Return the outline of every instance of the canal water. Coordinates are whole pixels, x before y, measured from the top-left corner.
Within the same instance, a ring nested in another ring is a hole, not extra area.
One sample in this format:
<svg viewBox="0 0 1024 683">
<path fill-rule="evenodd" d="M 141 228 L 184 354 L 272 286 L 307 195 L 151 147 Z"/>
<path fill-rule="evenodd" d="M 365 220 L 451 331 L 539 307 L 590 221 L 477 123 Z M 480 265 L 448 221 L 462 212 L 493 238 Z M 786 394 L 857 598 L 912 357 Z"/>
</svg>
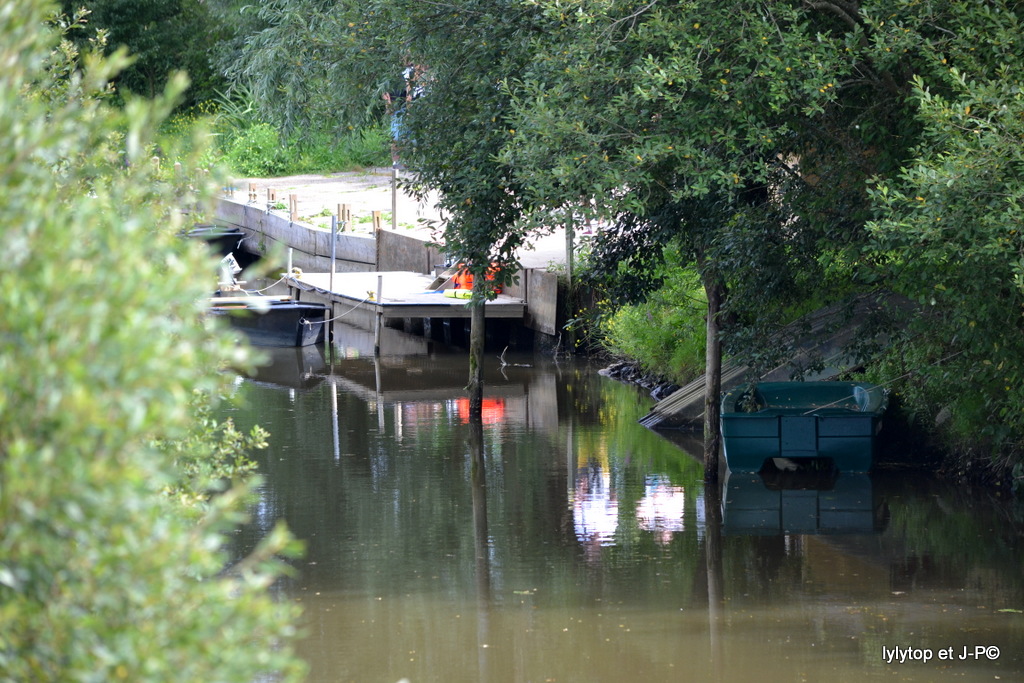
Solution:
<svg viewBox="0 0 1024 683">
<path fill-rule="evenodd" d="M 704 490 L 696 443 L 667 439 L 636 424 L 652 402 L 635 388 L 602 377 L 586 362 L 533 357 L 489 358 L 482 426 L 471 424 L 461 390 L 466 374 L 466 354 L 396 336 L 391 348 L 402 352 L 374 361 L 366 334 L 350 329 L 330 363 L 319 348 L 274 350 L 271 364 L 237 384 L 237 404 L 228 412 L 243 429 L 258 423 L 270 431 L 270 448 L 256 455 L 265 479 L 249 523 L 234 539 L 234 553 L 245 553 L 280 519 L 307 545 L 294 575 L 275 586 L 281 598 L 304 606 L 304 637 L 299 646 L 314 683 L 569 681 L 1024 681 L 1024 507 L 1005 496 L 949 486 L 921 472 L 880 472 L 870 476 L 727 477 L 723 496 Z"/>
</svg>

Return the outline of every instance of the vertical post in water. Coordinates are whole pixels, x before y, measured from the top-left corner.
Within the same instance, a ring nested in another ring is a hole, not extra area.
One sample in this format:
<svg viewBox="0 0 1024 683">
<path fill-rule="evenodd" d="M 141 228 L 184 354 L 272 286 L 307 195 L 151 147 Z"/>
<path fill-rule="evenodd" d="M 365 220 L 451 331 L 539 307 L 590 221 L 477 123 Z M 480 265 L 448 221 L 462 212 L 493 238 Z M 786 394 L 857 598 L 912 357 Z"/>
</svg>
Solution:
<svg viewBox="0 0 1024 683">
<path fill-rule="evenodd" d="M 398 169 L 397 165 L 392 165 L 392 180 L 391 184 L 392 194 L 392 217 L 391 222 L 392 226 L 392 230 L 397 231 L 397 189 Z"/>
<path fill-rule="evenodd" d="M 332 241 L 331 248 L 331 267 L 329 281 L 329 289 L 332 294 L 334 293 L 333 286 L 334 276 L 336 269 L 336 254 L 337 240 L 338 220 L 336 216 L 331 216 L 331 237 Z"/>
<path fill-rule="evenodd" d="M 574 318 L 574 260 L 574 224 L 571 206 L 565 222 L 566 258 L 566 319 L 570 320 Z M 569 353 L 573 353 L 575 349 L 575 335 L 572 326 L 567 328 L 568 336 L 567 342 Z"/>
<path fill-rule="evenodd" d="M 336 268 L 336 257 L 338 229 L 339 225 L 337 216 L 331 216 L 331 266 L 329 280 L 330 302 L 330 314 L 331 322 L 327 329 L 327 341 L 329 353 L 333 353 L 332 349 L 334 340 L 335 322 L 335 301 L 333 285 Z"/>
<path fill-rule="evenodd" d="M 331 379 L 332 428 L 333 434 L 334 458 L 336 461 L 340 460 L 340 441 L 339 426 L 338 403 L 338 396 L 337 383 L 333 376 Z"/>
<path fill-rule="evenodd" d="M 374 353 L 375 357 L 379 357 L 380 353 L 380 344 L 382 323 L 383 311 L 381 307 L 382 291 L 382 282 L 383 276 L 379 274 L 377 277 L 376 304 L 375 331 Z"/>
</svg>

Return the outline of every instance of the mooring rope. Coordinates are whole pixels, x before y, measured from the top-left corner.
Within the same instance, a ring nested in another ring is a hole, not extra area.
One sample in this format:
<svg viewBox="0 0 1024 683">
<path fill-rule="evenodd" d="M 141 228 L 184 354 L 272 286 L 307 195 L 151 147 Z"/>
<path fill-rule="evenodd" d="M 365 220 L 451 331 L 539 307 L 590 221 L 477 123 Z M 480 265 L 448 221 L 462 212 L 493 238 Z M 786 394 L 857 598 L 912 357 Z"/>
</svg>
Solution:
<svg viewBox="0 0 1024 683">
<path fill-rule="evenodd" d="M 364 303 L 366 303 L 372 297 L 368 296 L 360 301 L 344 312 L 331 318 L 323 320 L 322 323 L 325 324 L 339 319 L 350 313 Z M 300 324 L 306 324 L 310 326 L 317 321 L 310 321 L 304 318 L 300 318 Z"/>
<path fill-rule="evenodd" d="M 918 369 L 912 369 L 903 374 L 881 383 L 874 386 L 888 390 L 886 386 L 906 378 L 918 372 Z M 835 401 L 815 407 L 800 415 L 805 416 L 823 408 L 827 408 L 843 401 L 848 400 L 848 396 Z M 949 360 L 963 353 L 963 350 L 947 355 L 947 356 L 929 364 L 929 366 L 936 366 Z"/>
<path fill-rule="evenodd" d="M 283 282 L 286 276 L 282 275 L 283 276 L 273 283 L 261 289 L 253 290 L 247 290 L 243 288 L 241 291 L 245 292 L 247 294 L 260 294 L 264 292 L 282 282 Z"/>
</svg>

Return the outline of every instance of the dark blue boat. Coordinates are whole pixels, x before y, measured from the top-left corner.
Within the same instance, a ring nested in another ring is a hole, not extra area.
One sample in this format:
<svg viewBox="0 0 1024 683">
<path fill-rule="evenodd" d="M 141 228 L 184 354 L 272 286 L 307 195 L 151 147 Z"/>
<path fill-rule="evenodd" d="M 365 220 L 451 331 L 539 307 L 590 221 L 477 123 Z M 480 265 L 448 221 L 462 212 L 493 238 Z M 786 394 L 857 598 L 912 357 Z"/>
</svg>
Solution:
<svg viewBox="0 0 1024 683">
<path fill-rule="evenodd" d="M 232 327 L 245 333 L 253 346 L 284 347 L 295 347 L 308 346 L 319 342 L 323 339 L 328 307 L 322 304 L 295 301 L 287 297 L 241 296 L 213 297 L 211 301 L 211 314 L 219 316 L 224 316 Z"/>
</svg>

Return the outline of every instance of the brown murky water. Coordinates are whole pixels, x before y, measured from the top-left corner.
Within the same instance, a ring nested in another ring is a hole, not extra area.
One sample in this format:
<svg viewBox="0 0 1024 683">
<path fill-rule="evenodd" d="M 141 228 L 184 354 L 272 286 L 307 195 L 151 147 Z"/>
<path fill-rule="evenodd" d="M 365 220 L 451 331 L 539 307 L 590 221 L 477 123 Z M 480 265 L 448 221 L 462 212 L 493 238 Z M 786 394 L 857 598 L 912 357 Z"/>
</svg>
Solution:
<svg viewBox="0 0 1024 683">
<path fill-rule="evenodd" d="M 703 490 L 701 464 L 684 449 L 635 423 L 651 403 L 635 389 L 601 377 L 586 364 L 522 358 L 503 370 L 492 360 L 482 428 L 470 426 L 460 391 L 466 373 L 463 353 L 423 347 L 377 361 L 366 357 L 366 339 L 354 330 L 336 362 L 328 363 L 317 349 L 275 351 L 274 364 L 238 385 L 243 404 L 230 412 L 242 428 L 257 422 L 271 431 L 271 448 L 259 456 L 266 481 L 251 524 L 237 534 L 237 552 L 243 552 L 280 518 L 308 545 L 295 576 L 276 587 L 282 598 L 303 604 L 307 634 L 299 649 L 311 666 L 310 682 L 538 681 L 1024 681 L 1024 506 L 1000 496 L 950 488 L 921 473 L 887 473 L 813 481 L 728 477 L 723 500 Z"/>
</svg>

